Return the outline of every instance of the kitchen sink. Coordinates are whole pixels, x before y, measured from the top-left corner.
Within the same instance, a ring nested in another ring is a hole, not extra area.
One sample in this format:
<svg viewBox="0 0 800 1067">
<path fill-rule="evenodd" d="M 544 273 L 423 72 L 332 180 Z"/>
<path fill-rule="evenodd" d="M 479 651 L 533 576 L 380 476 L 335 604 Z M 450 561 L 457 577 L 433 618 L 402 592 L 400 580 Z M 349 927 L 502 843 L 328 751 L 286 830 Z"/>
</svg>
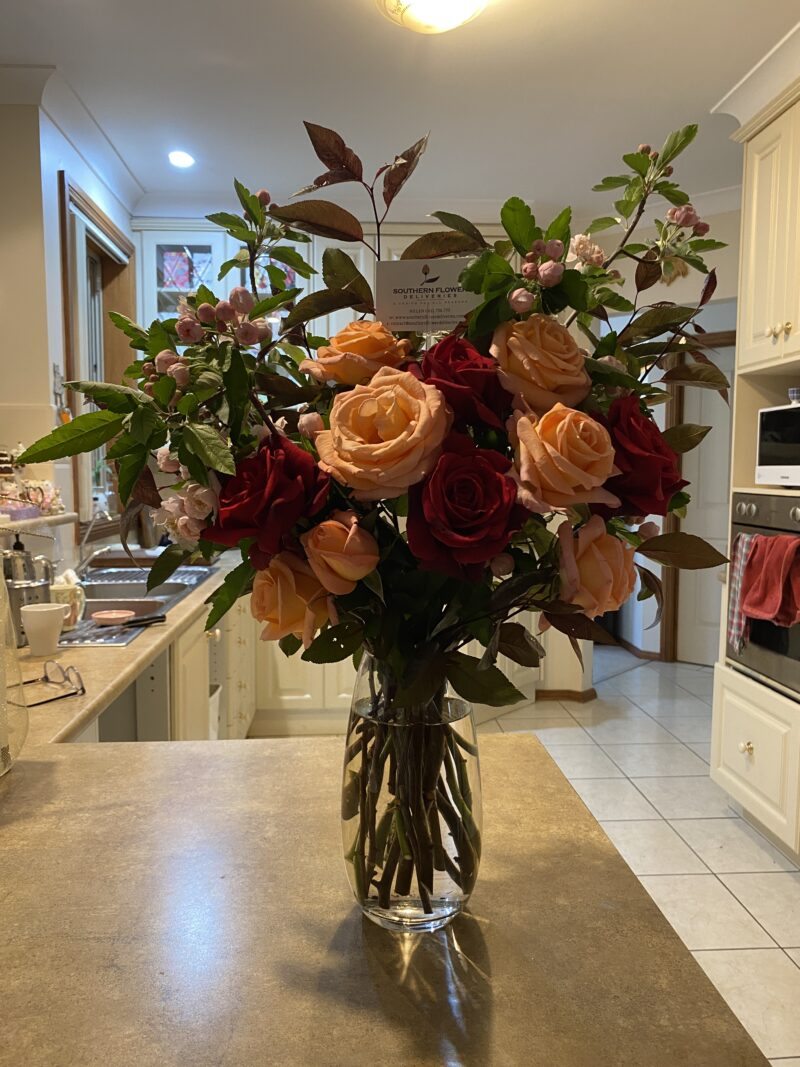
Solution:
<svg viewBox="0 0 800 1067">
<path fill-rule="evenodd" d="M 134 581 L 90 581 L 83 584 L 83 589 L 88 602 L 100 599 L 140 600 L 147 599 L 151 601 L 158 599 L 172 602 L 189 590 L 189 585 L 183 582 L 177 582 L 171 581 L 162 583 L 157 589 L 148 594 L 146 582 Z"/>
<path fill-rule="evenodd" d="M 137 598 L 122 597 L 116 598 L 95 597 L 87 600 L 86 616 L 90 617 L 92 613 L 103 611 L 131 610 L 138 616 L 142 617 L 164 613 L 170 605 L 169 600 L 159 597 Z"/>
</svg>

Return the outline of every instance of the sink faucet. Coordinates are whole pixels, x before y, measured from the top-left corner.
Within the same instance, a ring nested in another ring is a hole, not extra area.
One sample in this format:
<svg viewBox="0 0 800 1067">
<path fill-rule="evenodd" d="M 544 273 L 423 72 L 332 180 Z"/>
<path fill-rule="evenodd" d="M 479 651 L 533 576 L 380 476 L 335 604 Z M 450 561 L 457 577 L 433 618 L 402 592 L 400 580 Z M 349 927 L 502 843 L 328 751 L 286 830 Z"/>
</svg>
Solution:
<svg viewBox="0 0 800 1067">
<path fill-rule="evenodd" d="M 91 562 L 95 557 L 105 551 L 105 546 L 94 550 L 85 555 L 87 542 L 96 523 L 101 519 L 105 521 L 112 521 L 112 517 L 108 511 L 101 509 L 97 509 L 94 513 L 85 531 L 80 543 L 78 550 L 78 563 L 75 568 L 75 572 L 79 578 L 83 577 Z"/>
</svg>

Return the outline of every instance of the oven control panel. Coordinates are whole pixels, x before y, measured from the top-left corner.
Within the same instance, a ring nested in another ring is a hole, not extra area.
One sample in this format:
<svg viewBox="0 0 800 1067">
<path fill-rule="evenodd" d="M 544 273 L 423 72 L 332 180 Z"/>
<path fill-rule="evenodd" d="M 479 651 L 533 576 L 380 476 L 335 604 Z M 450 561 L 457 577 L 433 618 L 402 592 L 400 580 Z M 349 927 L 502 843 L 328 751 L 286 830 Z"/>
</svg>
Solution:
<svg viewBox="0 0 800 1067">
<path fill-rule="evenodd" d="M 795 497 L 782 495 L 754 494 L 735 493 L 733 497 L 732 506 L 732 521 L 735 526 L 754 526 L 762 529 L 791 532 L 800 532 L 800 493 Z"/>
</svg>

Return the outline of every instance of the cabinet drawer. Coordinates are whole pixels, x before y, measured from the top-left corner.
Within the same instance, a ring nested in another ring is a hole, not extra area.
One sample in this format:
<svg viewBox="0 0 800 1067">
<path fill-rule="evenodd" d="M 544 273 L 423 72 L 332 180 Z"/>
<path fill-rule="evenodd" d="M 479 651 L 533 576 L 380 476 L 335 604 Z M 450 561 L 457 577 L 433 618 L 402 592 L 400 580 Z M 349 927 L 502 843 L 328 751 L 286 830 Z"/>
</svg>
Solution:
<svg viewBox="0 0 800 1067">
<path fill-rule="evenodd" d="M 712 747 L 712 777 L 761 822 L 794 850 L 798 849 L 798 817 L 800 773 L 800 705 L 750 678 L 722 665 L 716 665 L 715 672 Z"/>
</svg>

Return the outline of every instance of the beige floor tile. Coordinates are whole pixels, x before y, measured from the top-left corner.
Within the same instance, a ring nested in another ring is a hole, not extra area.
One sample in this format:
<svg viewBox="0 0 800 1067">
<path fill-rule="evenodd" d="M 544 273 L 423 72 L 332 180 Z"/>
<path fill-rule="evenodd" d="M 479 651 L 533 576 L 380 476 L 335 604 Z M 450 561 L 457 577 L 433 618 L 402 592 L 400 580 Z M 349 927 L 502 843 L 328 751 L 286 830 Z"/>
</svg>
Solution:
<svg viewBox="0 0 800 1067">
<path fill-rule="evenodd" d="M 518 718 L 531 719 L 536 718 L 550 720 L 558 718 L 569 720 L 573 718 L 560 702 L 546 700 L 517 706 L 503 713 L 502 708 L 498 717 L 511 720 Z"/>
<path fill-rule="evenodd" d="M 693 742 L 689 742 L 687 746 L 689 748 L 703 759 L 705 762 L 710 764 L 710 756 L 711 746 L 710 742 L 701 743 Z"/>
<path fill-rule="evenodd" d="M 501 733 L 503 732 L 496 719 L 477 724 L 477 734 L 492 733 Z"/>
<path fill-rule="evenodd" d="M 665 821 L 601 821 L 602 828 L 636 875 L 671 874 L 698 874 L 707 873 L 707 868 Z"/>
<path fill-rule="evenodd" d="M 712 727 L 711 718 L 674 716 L 660 719 L 664 727 L 679 740 L 685 743 L 709 743 L 711 739 L 711 731 Z"/>
<path fill-rule="evenodd" d="M 659 814 L 630 781 L 623 778 L 610 779 L 581 779 L 573 781 L 572 786 L 597 820 L 635 820 L 660 819 Z"/>
<path fill-rule="evenodd" d="M 767 1057 L 800 1057 L 800 971 L 780 949 L 755 949 L 726 951 L 697 951 L 695 958 L 745 1027 Z"/>
<path fill-rule="evenodd" d="M 645 692 L 635 695 L 631 694 L 631 699 L 651 716 L 660 720 L 675 718 L 683 719 L 691 717 L 709 721 L 711 717 L 711 705 L 705 702 L 683 690 L 678 689 L 675 694 L 652 694 Z"/>
<path fill-rule="evenodd" d="M 501 728 L 504 732 L 532 732 L 547 746 L 552 744 L 589 745 L 593 744 L 592 739 L 575 720 L 556 719 L 552 720 L 528 720 L 520 718 L 515 720 L 499 720 Z"/>
<path fill-rule="evenodd" d="M 709 875 L 675 875 L 642 877 L 641 881 L 686 946 L 692 950 L 775 947 L 773 940 L 715 876 Z"/>
<path fill-rule="evenodd" d="M 602 745 L 614 743 L 632 744 L 647 743 L 675 743 L 675 738 L 650 717 L 642 713 L 637 716 L 630 715 L 622 717 L 609 718 L 604 716 L 587 718 L 580 720 L 586 731 L 594 740 Z"/>
<path fill-rule="evenodd" d="M 800 1058 L 793 1057 L 789 1058 L 785 1058 L 769 1060 L 771 1067 L 800 1067 Z"/>
<path fill-rule="evenodd" d="M 642 666 L 642 661 L 622 647 L 596 645 L 594 649 L 593 664 L 593 680 L 595 684 L 619 674 Z"/>
<path fill-rule="evenodd" d="M 723 818 L 736 818 L 736 812 L 729 806 L 727 794 L 708 777 L 646 777 L 633 779 L 635 785 L 665 819 Z"/>
<path fill-rule="evenodd" d="M 793 960 L 800 968 L 800 948 L 792 948 L 787 950 L 788 954 Z"/>
<path fill-rule="evenodd" d="M 633 703 L 618 693 L 615 698 L 601 698 L 585 703 L 564 701 L 563 705 L 566 711 L 580 722 L 590 721 L 594 722 L 627 718 L 643 718 L 644 712 Z"/>
<path fill-rule="evenodd" d="M 643 777 L 708 775 L 708 767 L 696 754 L 690 751 L 682 744 L 676 742 L 672 744 L 604 744 L 603 749 L 621 768 L 626 775 L 632 777 Z"/>
<path fill-rule="evenodd" d="M 735 896 L 782 947 L 800 946 L 800 872 L 789 873 L 745 874 L 721 875 L 721 880 Z"/>
<path fill-rule="evenodd" d="M 548 751 L 567 779 L 600 778 L 622 778 L 623 774 L 619 769 L 600 748 L 592 743 L 591 745 L 548 745 Z"/>
<path fill-rule="evenodd" d="M 671 825 L 701 857 L 711 870 L 717 873 L 741 873 L 795 870 L 795 865 L 776 849 L 759 833 L 742 819 L 692 819 L 686 820 L 672 820 Z"/>
</svg>

